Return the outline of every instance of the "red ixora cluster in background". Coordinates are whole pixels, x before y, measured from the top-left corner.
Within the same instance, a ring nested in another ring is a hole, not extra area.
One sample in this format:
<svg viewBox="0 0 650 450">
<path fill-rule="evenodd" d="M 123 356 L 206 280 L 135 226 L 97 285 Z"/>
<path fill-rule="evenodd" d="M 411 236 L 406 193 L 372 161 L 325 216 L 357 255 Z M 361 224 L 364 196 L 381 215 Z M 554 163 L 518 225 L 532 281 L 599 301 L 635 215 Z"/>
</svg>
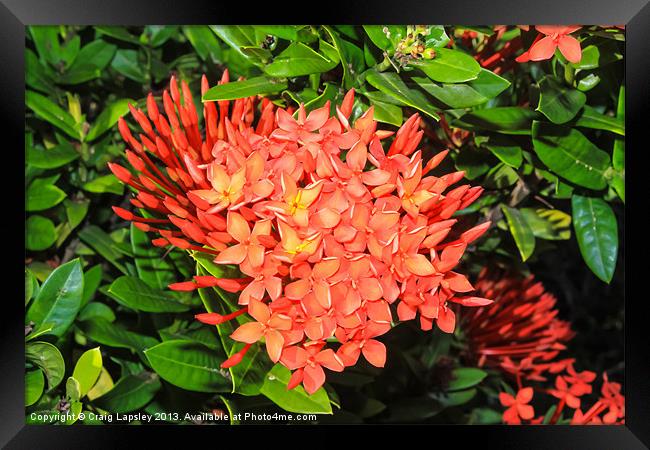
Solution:
<svg viewBox="0 0 650 450">
<path fill-rule="evenodd" d="M 172 246 L 214 255 L 214 263 L 239 267 L 242 277 L 229 280 L 204 275 L 169 287 L 178 290 L 215 287 L 239 294 L 240 310 L 230 315 L 206 313 L 195 316 L 202 322 L 216 325 L 245 314 L 253 320 L 241 324 L 230 337 L 246 345 L 221 365 L 226 368 L 240 362 L 251 345 L 263 339 L 270 358 L 293 371 L 289 389 L 302 383 L 308 393 L 314 393 L 325 381 L 324 367 L 337 372 L 355 364 L 361 354 L 374 366 L 383 367 L 387 348 L 375 338 L 389 331 L 394 320 L 390 306 L 395 303 L 399 321 L 419 318 L 422 329 L 431 330 L 434 323 L 444 332 L 453 333 L 456 321 L 452 305 L 481 306 L 492 301 L 468 294 L 475 289 L 464 275 L 453 271 L 468 245 L 486 231 L 490 223 L 481 224 L 453 238 L 446 239 L 456 221 L 451 215 L 476 201 L 483 188 L 463 185 L 448 190 L 465 176 L 461 171 L 437 177 L 429 174 L 448 153 L 440 152 L 424 164 L 418 147 L 422 134 L 418 115 L 411 116 L 396 133 L 378 129 L 371 106 L 353 125 L 350 121 L 355 91 L 348 92 L 332 117 L 329 103 L 307 114 L 302 104 L 296 112 L 277 107 L 267 99 L 250 98 L 204 103 L 205 137 L 200 133 L 198 116 L 188 87 L 172 78 L 169 91 L 163 93 L 164 116 L 150 93 L 146 113 L 132 107 L 131 113 L 143 131 L 135 138 L 122 118 L 118 128 L 130 148 L 125 152 L 133 172 L 117 164 L 109 164 L 114 175 L 138 192 L 130 203 L 151 213 L 153 218 L 141 217 L 116 206 L 114 212 L 143 230 L 161 235 L 151 242 L 158 246 Z M 387 152 L 381 141 L 395 134 Z M 210 87 L 203 77 L 202 93 Z M 226 70 L 220 84 L 229 82 Z"/>
<path fill-rule="evenodd" d="M 539 424 L 544 422 L 544 413 L 536 417 L 534 407 L 529 404 L 534 397 L 547 396 L 556 402 L 555 411 L 547 418 L 547 423 L 553 424 L 558 422 L 565 407 L 574 409 L 570 424 L 623 424 L 625 415 L 625 400 L 619 383 L 609 381 L 607 374 L 603 374 L 603 380 L 600 398 L 588 409 L 584 410 L 581 397 L 592 394 L 596 373 L 589 371 L 578 372 L 574 369 L 575 359 L 571 358 L 558 359 L 559 354 L 574 335 L 569 323 L 557 318 L 556 300 L 532 275 L 525 278 L 496 269 L 484 268 L 474 286 L 479 294 L 494 299 L 494 303 L 487 307 L 468 310 L 463 315 L 463 330 L 467 338 L 469 358 L 479 365 L 497 368 L 516 380 L 517 390 L 515 396 L 505 392 L 499 393 L 499 400 L 506 409 L 503 415 L 504 422 L 508 424 Z M 548 379 L 554 377 L 554 386 L 548 386 Z"/>
</svg>

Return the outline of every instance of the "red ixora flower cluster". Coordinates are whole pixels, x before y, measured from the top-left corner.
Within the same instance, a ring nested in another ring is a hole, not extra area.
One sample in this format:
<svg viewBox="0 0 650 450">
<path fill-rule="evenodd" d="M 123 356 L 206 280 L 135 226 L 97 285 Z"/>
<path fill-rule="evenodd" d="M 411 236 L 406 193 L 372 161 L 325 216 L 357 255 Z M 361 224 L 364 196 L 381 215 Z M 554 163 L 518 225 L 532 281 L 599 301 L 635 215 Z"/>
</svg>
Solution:
<svg viewBox="0 0 650 450">
<path fill-rule="evenodd" d="M 446 333 L 454 332 L 455 318 L 452 303 L 468 306 L 486 305 L 491 301 L 465 294 L 475 290 L 465 276 L 453 271 L 468 245 L 486 231 L 490 223 L 481 224 L 444 243 L 456 220 L 451 216 L 477 199 L 483 188 L 466 185 L 447 190 L 463 178 L 464 172 L 453 172 L 439 177 L 427 174 L 441 162 L 447 152 L 440 152 L 424 164 L 418 147 L 422 134 L 419 115 L 412 115 L 396 133 L 377 129 L 372 106 L 351 125 L 350 121 L 355 91 L 349 91 L 332 117 L 329 103 L 307 114 L 302 104 L 296 112 L 278 107 L 263 97 L 204 103 L 205 137 L 201 135 L 197 113 L 187 84 L 183 82 L 180 92 L 174 77 L 162 96 L 164 116 L 150 93 L 146 112 L 131 107 L 132 115 L 144 132 L 134 137 L 123 118 L 118 128 L 131 149 L 125 151 L 133 172 L 117 164 L 109 164 L 113 173 L 138 193 L 130 202 L 156 218 L 141 217 L 115 206 L 115 212 L 141 229 L 161 235 L 152 241 L 157 246 L 169 245 L 214 255 L 214 263 L 239 267 L 241 278 L 227 280 L 204 275 L 169 287 L 180 291 L 214 286 L 238 294 L 242 309 L 230 315 L 197 314 L 197 320 L 215 325 L 247 313 L 252 320 L 239 326 L 230 337 L 246 345 L 221 365 L 226 368 L 240 362 L 251 345 L 263 339 L 270 359 L 294 371 L 288 388 L 303 384 L 308 393 L 314 393 L 325 381 L 324 368 L 339 371 L 356 363 L 361 353 L 374 366 L 383 367 L 386 357 L 386 347 L 376 338 L 391 329 L 394 302 L 399 320 L 419 318 L 422 329 L 431 330 L 434 323 Z M 387 153 L 380 141 L 394 136 Z M 328 346 L 329 340 L 340 343 L 336 351 Z M 202 78 L 202 93 L 209 88 L 206 78 Z M 229 82 L 226 70 L 220 84 Z"/>
<path fill-rule="evenodd" d="M 467 310 L 463 317 L 463 328 L 468 342 L 469 357 L 479 365 L 497 368 L 516 379 L 517 389 L 515 396 L 505 392 L 499 394 L 500 403 L 506 408 L 503 415 L 504 422 L 510 424 L 521 424 L 523 420 L 533 425 L 544 422 L 544 414 L 536 417 L 534 408 L 530 403 L 535 393 L 546 395 L 557 402 L 555 411 L 547 422 L 557 423 L 564 408 L 568 407 L 575 410 L 570 424 L 622 424 L 625 416 L 624 397 L 619 383 L 611 382 L 604 372 L 600 398 L 583 414 L 581 407 L 581 397 L 592 394 L 592 384 L 596 378 L 596 373 L 589 371 L 577 372 L 574 368 L 575 358 L 558 359 L 559 354 L 574 335 L 569 323 L 557 318 L 556 299 L 531 275 L 525 278 L 496 269 L 486 269 L 481 272 L 475 285 L 478 295 L 494 298 L 494 303 L 486 307 Z M 554 385 L 548 388 L 544 383 L 550 377 L 555 377 Z"/>
</svg>

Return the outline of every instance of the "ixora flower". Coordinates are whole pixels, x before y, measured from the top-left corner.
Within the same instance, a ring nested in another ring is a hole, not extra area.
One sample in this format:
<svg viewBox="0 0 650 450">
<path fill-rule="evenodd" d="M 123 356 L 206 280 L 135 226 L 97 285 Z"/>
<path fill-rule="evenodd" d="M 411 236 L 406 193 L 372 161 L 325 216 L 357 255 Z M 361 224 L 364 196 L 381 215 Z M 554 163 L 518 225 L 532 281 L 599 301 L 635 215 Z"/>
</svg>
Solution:
<svg viewBox="0 0 650 450">
<path fill-rule="evenodd" d="M 540 32 L 533 43 L 530 48 L 516 59 L 517 62 L 539 61 L 550 59 L 557 48 L 568 61 L 572 63 L 576 63 L 580 61 L 582 57 L 582 53 L 579 41 L 570 34 L 579 30 L 581 26 L 574 26 L 551 25 L 547 26 L 535 26 L 535 29 Z"/>
<path fill-rule="evenodd" d="M 593 392 L 592 384 L 596 378 L 596 373 L 589 371 L 577 372 L 574 367 L 575 358 L 558 358 L 559 354 L 574 335 L 569 323 L 557 318 L 556 300 L 533 276 L 523 277 L 497 269 L 485 269 L 481 272 L 475 285 L 478 295 L 494 298 L 494 303 L 487 306 L 464 311 L 462 319 L 463 329 L 468 345 L 468 358 L 479 365 L 498 369 L 513 378 L 517 386 L 516 396 L 506 392 L 499 393 L 500 404 L 506 408 L 503 414 L 503 421 L 508 424 L 538 424 L 544 422 L 545 414 L 535 417 L 535 408 L 529 404 L 533 399 L 542 396 L 557 402 L 553 413 L 547 417 L 548 423 L 558 423 L 565 406 L 575 410 L 570 424 L 623 424 L 625 415 L 624 397 L 621 393 L 621 384 L 609 381 L 607 374 L 603 374 L 601 395 L 592 406 L 583 414 L 581 407 L 583 397 L 589 397 Z"/>
<path fill-rule="evenodd" d="M 468 246 L 489 228 L 487 222 L 447 239 L 456 221 L 452 214 L 476 201 L 483 189 L 466 185 L 448 189 L 463 178 L 463 171 L 434 176 L 429 174 L 448 152 L 441 152 L 425 163 L 418 147 L 422 134 L 419 115 L 412 115 L 396 133 L 377 129 L 372 107 L 350 124 L 355 91 L 349 91 L 331 116 L 329 103 L 308 113 L 302 104 L 295 112 L 277 107 L 266 98 L 250 97 L 231 101 L 205 102 L 203 108 L 205 135 L 199 129 L 199 120 L 189 88 L 173 79 L 162 97 L 163 113 L 150 93 L 145 112 L 131 107 L 131 113 L 143 131 L 134 136 L 123 118 L 118 127 L 129 148 L 125 153 L 132 170 L 115 163 L 109 164 L 113 173 L 136 192 L 131 204 L 148 212 L 145 217 L 114 206 L 115 212 L 139 228 L 160 235 L 152 241 L 155 246 L 173 246 L 211 255 L 215 264 L 237 267 L 241 276 L 229 279 L 201 276 L 169 286 L 179 291 L 213 287 L 237 294 L 240 310 L 226 316 L 213 313 L 196 314 L 196 319 L 214 326 L 237 317 L 241 324 L 230 337 L 245 345 L 221 365 L 227 368 L 241 361 L 249 347 L 262 340 L 271 359 L 294 371 L 289 388 L 302 384 L 312 394 L 325 382 L 324 369 L 338 371 L 355 364 L 361 355 L 371 364 L 382 368 L 386 359 L 386 347 L 376 338 L 389 331 L 394 321 L 393 303 L 400 321 L 419 317 L 422 329 L 429 330 L 435 325 L 448 334 L 455 329 L 454 304 L 468 306 L 486 305 L 492 301 L 469 294 L 475 289 L 464 275 L 453 271 Z M 391 136 L 392 140 L 387 152 L 382 142 Z M 209 87 L 204 76 L 202 83 L 203 94 Z M 229 82 L 226 70 L 220 84 Z"/>
</svg>

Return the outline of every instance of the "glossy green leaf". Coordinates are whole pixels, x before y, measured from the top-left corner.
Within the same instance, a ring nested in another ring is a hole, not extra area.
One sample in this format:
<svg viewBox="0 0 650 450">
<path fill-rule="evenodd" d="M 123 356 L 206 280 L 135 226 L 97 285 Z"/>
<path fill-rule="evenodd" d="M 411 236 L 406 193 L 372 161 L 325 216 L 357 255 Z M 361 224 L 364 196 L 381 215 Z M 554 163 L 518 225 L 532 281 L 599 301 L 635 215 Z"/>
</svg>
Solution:
<svg viewBox="0 0 650 450">
<path fill-rule="evenodd" d="M 65 371 L 65 364 L 62 356 L 57 347 L 47 342 L 38 341 L 36 342 L 30 342 L 25 345 L 25 359 L 40 368 L 44 373 L 48 382 L 48 390 L 52 390 L 60 384 L 63 379 Z"/>
<path fill-rule="evenodd" d="M 469 367 L 463 367 L 452 370 L 452 379 L 448 385 L 447 390 L 452 391 L 463 390 L 475 386 L 485 379 L 487 373 L 481 369 Z"/>
<path fill-rule="evenodd" d="M 168 257 L 163 257 L 163 252 L 159 248 L 152 246 L 148 235 L 136 227 L 131 224 L 130 233 L 130 237 L 132 250 L 135 257 L 134 260 L 139 278 L 153 288 L 166 290 L 169 284 L 175 282 L 175 273 L 173 265 Z"/>
<path fill-rule="evenodd" d="M 137 37 L 127 31 L 125 27 L 121 26 L 95 26 L 95 29 L 98 33 L 103 34 L 122 41 L 138 45 L 140 42 Z"/>
<path fill-rule="evenodd" d="M 41 147 L 33 147 L 28 149 L 27 154 L 27 162 L 34 167 L 44 169 L 51 169 L 63 166 L 79 158 L 79 154 L 68 141 L 48 149 L 45 149 Z"/>
<path fill-rule="evenodd" d="M 83 290 L 83 275 L 79 259 L 75 259 L 56 268 L 45 281 L 41 287 L 38 295 L 31 304 L 26 317 L 28 321 L 34 321 L 37 325 L 44 324 L 53 324 L 54 326 L 50 333 L 56 336 L 61 336 L 73 322 L 80 308 Z"/>
<path fill-rule="evenodd" d="M 507 220 L 509 229 L 514 239 L 523 261 L 526 261 L 532 254 L 535 248 L 535 237 L 532 230 L 519 210 L 502 205 L 502 209 Z"/>
<path fill-rule="evenodd" d="M 528 223 L 535 237 L 548 240 L 566 240 L 571 238 L 571 216 L 563 211 L 554 209 L 532 208 L 522 208 L 518 211 L 523 215 L 524 220 Z"/>
<path fill-rule="evenodd" d="M 610 206 L 603 199 L 574 195 L 572 199 L 572 209 L 573 223 L 581 254 L 587 265 L 598 278 L 607 283 L 611 281 L 616 265 L 618 253 L 618 227 L 615 215 Z"/>
<path fill-rule="evenodd" d="M 77 126 L 75 119 L 67 112 L 46 97 L 33 91 L 28 90 L 25 94 L 25 103 L 27 107 L 34 111 L 38 117 L 50 123 L 73 138 L 79 140 L 81 139 L 81 134 Z"/>
<path fill-rule="evenodd" d="M 217 39 L 215 35 L 209 27 L 204 25 L 190 25 L 182 27 L 183 32 L 201 58 L 201 59 L 206 60 L 210 57 L 214 61 L 218 61 L 220 58 L 222 53 Z"/>
<path fill-rule="evenodd" d="M 92 299 L 100 284 L 102 280 L 103 272 L 101 264 L 98 264 L 84 271 L 84 288 L 82 298 L 82 306 L 86 305 Z"/>
<path fill-rule="evenodd" d="M 380 25 L 364 25 L 363 27 L 365 31 L 370 39 L 379 49 L 384 50 L 395 50 L 391 39 L 386 35 L 390 32 L 388 26 Z"/>
<path fill-rule="evenodd" d="M 452 108 L 465 108 L 480 105 L 495 97 L 509 87 L 510 82 L 488 70 L 481 69 L 477 78 L 466 83 L 437 83 L 425 77 L 413 77 L 413 81 L 431 95 Z"/>
<path fill-rule="evenodd" d="M 69 401 L 74 402 L 78 402 L 82 397 L 81 386 L 78 380 L 72 376 L 67 379 L 66 384 L 66 395 Z"/>
<path fill-rule="evenodd" d="M 32 271 L 25 267 L 25 305 L 27 305 L 32 298 L 38 293 L 39 287 L 38 281 Z"/>
<path fill-rule="evenodd" d="M 290 371 L 280 364 L 276 364 L 270 372 L 266 375 L 265 380 L 260 392 L 283 409 L 290 412 L 299 413 L 328 414 L 332 414 L 332 410 L 329 398 L 324 388 L 321 388 L 311 395 L 307 394 L 303 387 L 299 386 L 291 390 L 287 390 L 287 385 L 291 375 Z"/>
<path fill-rule="evenodd" d="M 521 147 L 515 144 L 515 143 L 504 138 L 491 138 L 487 142 L 482 145 L 489 150 L 501 161 L 505 164 L 516 169 L 520 167 L 523 161 L 523 155 Z"/>
<path fill-rule="evenodd" d="M 606 185 L 605 172 L 610 164 L 610 159 L 608 154 L 601 150 L 592 143 L 581 133 L 574 129 L 535 121 L 532 128 L 533 136 L 533 143 L 535 151 L 544 164 L 556 174 L 575 184 L 592 189 L 603 189 Z"/>
<path fill-rule="evenodd" d="M 577 118 L 574 123 L 574 126 L 608 131 L 625 137 L 625 124 L 623 119 L 609 116 L 600 113 L 588 105 L 585 105 L 583 111 Z"/>
<path fill-rule="evenodd" d="M 316 73 L 326 72 L 334 68 L 339 62 L 333 61 L 315 51 L 305 44 L 298 42 L 294 42 L 282 52 L 274 58 L 273 62 L 264 67 L 264 72 L 273 77 L 294 77 Z"/>
<path fill-rule="evenodd" d="M 162 386 L 157 375 L 149 372 L 144 371 L 137 375 L 127 375 L 123 377 L 115 384 L 113 388 L 94 401 L 97 406 L 113 413 L 126 413 L 138 410 L 146 405 L 151 401 Z"/>
<path fill-rule="evenodd" d="M 124 191 L 124 185 L 112 174 L 107 174 L 96 178 L 83 184 L 82 189 L 88 192 L 101 194 L 104 193 L 110 193 L 118 195 L 122 195 Z"/>
<path fill-rule="evenodd" d="M 423 59 L 410 62 L 410 66 L 417 68 L 423 72 L 426 76 L 435 81 L 446 83 L 459 83 L 476 79 L 481 71 L 481 65 L 470 55 L 459 51 L 446 48 L 439 48 L 435 50 L 435 57 L 431 60 Z"/>
<path fill-rule="evenodd" d="M 66 71 L 57 78 L 57 83 L 62 84 L 77 85 L 95 79 L 101 76 L 104 70 L 110 63 L 116 53 L 117 47 L 101 39 L 98 39 L 86 45 L 81 49 L 74 62 Z"/>
<path fill-rule="evenodd" d="M 145 350 L 145 354 L 152 367 L 161 378 L 174 385 L 187 390 L 201 392 L 231 392 L 232 384 L 227 376 L 228 372 L 224 369 L 220 369 L 220 364 L 225 360 L 224 356 L 197 342 L 188 340 L 177 340 L 164 342 Z"/>
<path fill-rule="evenodd" d="M 25 379 L 25 406 L 29 406 L 37 402 L 41 396 L 44 390 L 45 382 L 44 376 L 42 370 L 38 369 L 26 372 Z"/>
<path fill-rule="evenodd" d="M 25 49 L 25 81 L 27 86 L 45 93 L 51 92 L 54 88 L 54 86 L 49 68 L 44 67 L 39 61 L 34 52 L 29 49 Z"/>
<path fill-rule="evenodd" d="M 113 128 L 120 118 L 130 111 L 128 107 L 129 103 L 134 104 L 136 103 L 130 99 L 120 99 L 110 103 L 106 106 L 95 120 L 85 138 L 86 141 L 93 141 L 107 131 Z"/>
<path fill-rule="evenodd" d="M 26 211 L 39 211 L 48 209 L 58 204 L 66 198 L 66 193 L 55 185 L 58 176 L 55 177 L 41 178 L 34 179 L 28 187 L 26 194 Z"/>
<path fill-rule="evenodd" d="M 561 124 L 573 119 L 585 104 L 586 100 L 586 95 L 578 90 L 572 89 L 562 85 L 554 77 L 546 76 L 540 81 L 539 85 L 540 93 L 538 106 L 536 110 L 542 113 L 552 122 L 556 124 Z"/>
<path fill-rule="evenodd" d="M 81 397 L 85 396 L 89 390 L 93 387 L 95 383 L 98 379 L 103 365 L 102 357 L 100 348 L 96 347 L 85 352 L 78 359 L 74 368 L 72 377 L 77 380 L 79 384 L 80 393 Z"/>
<path fill-rule="evenodd" d="M 613 178 L 610 182 L 621 199 L 625 203 L 625 139 L 616 138 L 614 142 L 612 157 L 612 162 L 613 168 L 617 171 Z M 617 109 L 617 119 L 625 123 L 625 87 L 623 84 L 619 90 Z"/>
<path fill-rule="evenodd" d="M 226 43 L 240 55 L 245 58 L 248 59 L 246 55 L 241 51 L 241 47 L 250 46 L 254 46 L 256 45 L 253 27 L 249 25 L 209 25 L 210 29 L 223 41 Z"/>
<path fill-rule="evenodd" d="M 232 82 L 210 88 L 202 97 L 202 101 L 230 100 L 264 94 L 277 93 L 287 88 L 287 84 L 286 80 L 276 80 L 265 77 L 256 77 L 250 79 Z"/>
<path fill-rule="evenodd" d="M 419 91 L 408 88 L 397 73 L 392 73 L 378 72 L 375 70 L 370 70 L 366 72 L 366 79 L 373 87 L 406 105 L 417 109 L 425 113 L 436 120 L 439 120 L 439 116 L 435 110 L 423 94 Z"/>
<path fill-rule="evenodd" d="M 148 25 L 144 27 L 144 31 L 140 37 L 140 42 L 147 44 L 154 48 L 160 46 L 175 35 L 177 32 L 177 26 L 161 25 Z"/>
<path fill-rule="evenodd" d="M 25 226 L 26 226 L 25 235 L 26 248 L 29 250 L 36 251 L 44 250 L 52 246 L 56 241 L 56 233 L 54 224 L 50 219 L 37 215 L 32 215 L 27 220 Z"/>
<path fill-rule="evenodd" d="M 452 121 L 452 125 L 469 130 L 478 130 L 483 129 L 508 134 L 519 134 L 517 135 L 529 134 L 532 122 L 540 117 L 539 113 L 528 108 L 512 106 L 505 106 L 476 110 L 463 115 L 459 119 Z"/>
<path fill-rule="evenodd" d="M 95 318 L 101 318 L 106 320 L 110 322 L 114 322 L 116 318 L 115 314 L 111 308 L 107 305 L 103 303 L 95 302 L 91 302 L 84 307 L 80 312 L 78 316 L 79 321 L 93 320 Z"/>
<path fill-rule="evenodd" d="M 623 54 L 619 51 L 618 46 L 615 41 L 607 40 L 602 40 L 599 42 L 585 46 L 582 50 L 582 56 L 580 62 L 571 64 L 574 67 L 578 69 L 593 69 L 604 66 L 611 63 L 623 59 Z"/>
<path fill-rule="evenodd" d="M 101 396 L 113 388 L 114 384 L 113 380 L 106 368 L 102 367 L 100 374 L 97 380 L 91 389 L 87 392 L 86 397 L 92 401 Z"/>
<path fill-rule="evenodd" d="M 138 52 L 134 50 L 118 49 L 111 63 L 111 67 L 125 77 L 142 84 L 146 83 L 145 73 L 138 60 Z"/>
<path fill-rule="evenodd" d="M 127 271 L 125 266 L 117 261 L 124 255 L 118 251 L 114 242 L 109 235 L 100 228 L 95 225 L 90 225 L 83 229 L 79 233 L 79 238 L 91 247 L 122 272 L 127 275 Z"/>
<path fill-rule="evenodd" d="M 288 40 L 296 40 L 298 35 L 297 34 L 297 26 L 293 25 L 256 25 L 255 29 L 263 33 L 272 35 Z"/>
<path fill-rule="evenodd" d="M 162 290 L 154 289 L 138 278 L 129 276 L 121 276 L 112 283 L 108 291 L 111 296 L 122 305 L 137 311 L 154 312 L 158 313 L 163 312 L 180 312 L 189 310 L 188 305 L 178 303 L 177 299 Z"/>
<path fill-rule="evenodd" d="M 102 345 L 119 348 L 124 348 L 136 351 L 143 351 L 160 343 L 154 338 L 129 331 L 104 319 L 95 316 L 89 320 L 77 324 L 84 334 L 94 341 Z"/>
</svg>

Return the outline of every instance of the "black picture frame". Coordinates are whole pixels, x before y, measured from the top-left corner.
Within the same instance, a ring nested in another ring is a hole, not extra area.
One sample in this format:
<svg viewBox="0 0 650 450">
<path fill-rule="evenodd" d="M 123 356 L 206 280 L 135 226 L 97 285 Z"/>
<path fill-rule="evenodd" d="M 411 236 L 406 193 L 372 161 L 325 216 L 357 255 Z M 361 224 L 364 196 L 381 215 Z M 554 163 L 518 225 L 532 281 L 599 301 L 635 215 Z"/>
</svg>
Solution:
<svg viewBox="0 0 650 450">
<path fill-rule="evenodd" d="M 650 347 L 645 329 L 643 257 L 648 254 L 644 230 L 647 215 L 642 212 L 647 191 L 642 179 L 642 154 L 649 150 L 643 141 L 648 124 L 648 100 L 650 96 L 650 7 L 647 0 L 554 0 L 550 1 L 496 0 L 477 2 L 472 0 L 434 1 L 423 4 L 414 0 L 383 1 L 370 4 L 329 0 L 311 8 L 304 1 L 291 6 L 283 2 L 270 2 L 261 6 L 241 2 L 145 0 L 3 0 L 0 5 L 1 93 L 0 109 L 2 116 L 3 156 L 19 155 L 24 136 L 24 62 L 25 26 L 40 24 L 118 24 L 123 25 L 195 23 L 278 23 L 308 22 L 329 23 L 439 23 L 540 24 L 544 23 L 625 24 L 627 36 L 625 57 L 627 104 L 626 138 L 632 163 L 628 164 L 625 238 L 631 244 L 625 253 L 626 276 L 625 367 L 626 426 L 542 426 L 538 427 L 484 426 L 471 427 L 457 426 L 415 427 L 425 440 L 410 437 L 411 430 L 371 426 L 365 430 L 377 435 L 389 432 L 409 445 L 441 445 L 451 439 L 455 446 L 472 440 L 490 448 L 542 449 L 634 449 L 650 447 Z M 216 436 L 232 435 L 236 438 L 265 437 L 278 427 L 259 427 L 259 432 L 249 433 L 247 427 L 212 428 L 208 427 L 136 427 L 118 426 L 84 427 L 28 426 L 24 424 L 24 331 L 20 317 L 24 312 L 20 299 L 20 259 L 24 260 L 24 247 L 14 235 L 19 235 L 25 219 L 13 211 L 24 211 L 24 193 L 17 189 L 19 172 L 10 162 L 1 165 L 4 188 L 4 220 L 0 220 L 0 232 L 5 245 L 15 244 L 4 273 L 2 326 L 0 330 L 0 397 L 1 401 L 0 444 L 6 448 L 131 448 L 145 433 L 163 441 L 170 434 L 192 433 L 191 444 L 199 437 L 217 442 Z M 293 427 L 290 431 L 296 435 L 281 445 L 296 445 L 309 433 L 310 439 L 334 438 L 330 428 Z"/>
</svg>

